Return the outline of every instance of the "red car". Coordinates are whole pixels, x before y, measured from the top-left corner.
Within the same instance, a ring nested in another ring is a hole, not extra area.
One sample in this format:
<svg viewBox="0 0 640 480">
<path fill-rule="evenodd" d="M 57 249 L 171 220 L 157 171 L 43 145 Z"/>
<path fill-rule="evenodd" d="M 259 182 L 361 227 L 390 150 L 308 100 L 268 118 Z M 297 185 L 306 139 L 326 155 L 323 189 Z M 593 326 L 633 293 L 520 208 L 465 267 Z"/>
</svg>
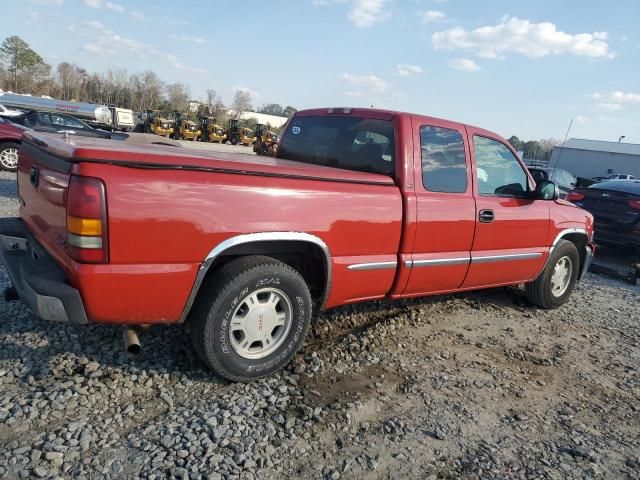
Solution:
<svg viewBox="0 0 640 480">
<path fill-rule="evenodd" d="M 282 369 L 302 345 L 313 311 L 370 299 L 405 298 L 522 283 L 531 302 L 545 309 L 565 304 L 580 277 L 586 272 L 594 250 L 592 214 L 558 198 L 557 186 L 543 180 L 537 186 L 506 140 L 487 130 L 431 117 L 371 109 L 318 109 L 298 112 L 285 126 L 275 158 L 208 152 L 80 138 L 61 139 L 30 132 L 24 135 L 18 173 L 21 218 L 8 220 L 0 228 L 1 253 L 15 287 L 7 295 L 17 293 L 42 318 L 64 322 L 128 324 L 127 338 L 137 347 L 136 330 L 142 325 L 188 323 L 193 343 L 203 362 L 230 380 L 247 381 Z"/>
<path fill-rule="evenodd" d="M 9 171 L 17 171 L 20 144 L 22 135 L 26 129 L 25 128 L 11 123 L 0 117 L 0 168 Z"/>
</svg>

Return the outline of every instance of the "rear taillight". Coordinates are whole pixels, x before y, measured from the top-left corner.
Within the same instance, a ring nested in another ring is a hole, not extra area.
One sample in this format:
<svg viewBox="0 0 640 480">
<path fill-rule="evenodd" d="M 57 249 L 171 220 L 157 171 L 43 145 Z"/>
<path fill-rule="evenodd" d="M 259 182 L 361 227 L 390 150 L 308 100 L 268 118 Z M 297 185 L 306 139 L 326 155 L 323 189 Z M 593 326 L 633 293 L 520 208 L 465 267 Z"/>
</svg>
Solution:
<svg viewBox="0 0 640 480">
<path fill-rule="evenodd" d="M 629 206 L 634 209 L 639 209 L 640 211 L 640 200 L 629 200 L 628 203 Z"/>
<path fill-rule="evenodd" d="M 582 200 L 585 198 L 585 194 L 578 192 L 572 191 L 567 194 L 566 199 L 568 201 L 573 202 L 577 201 Z"/>
<path fill-rule="evenodd" d="M 67 199 L 67 244 L 70 257 L 81 263 L 108 263 L 108 242 L 106 193 L 104 184 L 100 179 L 80 176 L 72 176 L 69 185 Z"/>
</svg>

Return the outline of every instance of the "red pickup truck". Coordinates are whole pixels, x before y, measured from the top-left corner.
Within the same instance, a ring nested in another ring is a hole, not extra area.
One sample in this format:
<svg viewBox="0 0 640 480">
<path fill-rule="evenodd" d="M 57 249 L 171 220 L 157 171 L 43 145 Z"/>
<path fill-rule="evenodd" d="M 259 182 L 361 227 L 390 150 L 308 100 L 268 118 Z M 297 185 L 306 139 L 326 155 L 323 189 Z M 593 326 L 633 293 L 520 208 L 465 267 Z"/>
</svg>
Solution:
<svg viewBox="0 0 640 480">
<path fill-rule="evenodd" d="M 7 296 L 17 295 L 44 319 L 76 323 L 126 324 L 130 334 L 143 325 L 186 323 L 195 348 L 206 364 L 228 379 L 244 381 L 267 375 L 284 367 L 302 344 L 313 311 L 370 299 L 396 299 L 523 283 L 530 301 L 544 309 L 562 306 L 587 268 L 594 252 L 592 215 L 559 198 L 557 186 L 545 180 L 536 185 L 508 143 L 501 136 L 472 126 L 424 116 L 382 110 L 341 108 L 300 111 L 286 123 L 275 158 L 208 152 L 71 137 L 64 139 L 32 132 L 24 134 L 18 170 L 20 219 L 6 219 L 0 228 L 1 255 L 14 285 Z"/>
</svg>

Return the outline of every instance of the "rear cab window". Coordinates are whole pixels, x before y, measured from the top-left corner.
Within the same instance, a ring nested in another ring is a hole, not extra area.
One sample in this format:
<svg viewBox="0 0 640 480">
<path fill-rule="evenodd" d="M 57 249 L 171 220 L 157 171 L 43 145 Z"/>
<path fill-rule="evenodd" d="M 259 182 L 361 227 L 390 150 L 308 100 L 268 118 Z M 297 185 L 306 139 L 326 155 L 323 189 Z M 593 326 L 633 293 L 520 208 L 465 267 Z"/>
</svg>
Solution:
<svg viewBox="0 0 640 480">
<path fill-rule="evenodd" d="M 395 159 L 394 124 L 389 120 L 384 120 L 350 116 L 320 115 L 318 116 L 295 116 L 288 124 L 283 134 L 278 154 L 279 158 L 343 169 L 387 175 L 393 177 L 395 172 Z"/>
<path fill-rule="evenodd" d="M 463 137 L 459 131 L 447 128 L 425 125 L 420 127 L 420 143 L 423 185 L 426 190 L 431 192 L 452 193 L 463 193 L 467 191 L 467 165 Z"/>
</svg>

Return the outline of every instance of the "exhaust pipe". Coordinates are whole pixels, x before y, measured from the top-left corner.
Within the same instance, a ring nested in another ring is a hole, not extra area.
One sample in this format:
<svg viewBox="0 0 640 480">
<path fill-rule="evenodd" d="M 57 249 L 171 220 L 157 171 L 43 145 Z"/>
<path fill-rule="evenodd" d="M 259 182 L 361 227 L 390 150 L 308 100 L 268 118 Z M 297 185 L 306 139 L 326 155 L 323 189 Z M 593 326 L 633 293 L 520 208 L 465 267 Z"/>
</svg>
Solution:
<svg viewBox="0 0 640 480">
<path fill-rule="evenodd" d="M 141 352 L 141 347 L 139 339 L 137 329 L 130 327 L 126 327 L 123 331 L 123 339 L 125 346 L 127 352 L 133 355 L 139 355 Z"/>
</svg>

